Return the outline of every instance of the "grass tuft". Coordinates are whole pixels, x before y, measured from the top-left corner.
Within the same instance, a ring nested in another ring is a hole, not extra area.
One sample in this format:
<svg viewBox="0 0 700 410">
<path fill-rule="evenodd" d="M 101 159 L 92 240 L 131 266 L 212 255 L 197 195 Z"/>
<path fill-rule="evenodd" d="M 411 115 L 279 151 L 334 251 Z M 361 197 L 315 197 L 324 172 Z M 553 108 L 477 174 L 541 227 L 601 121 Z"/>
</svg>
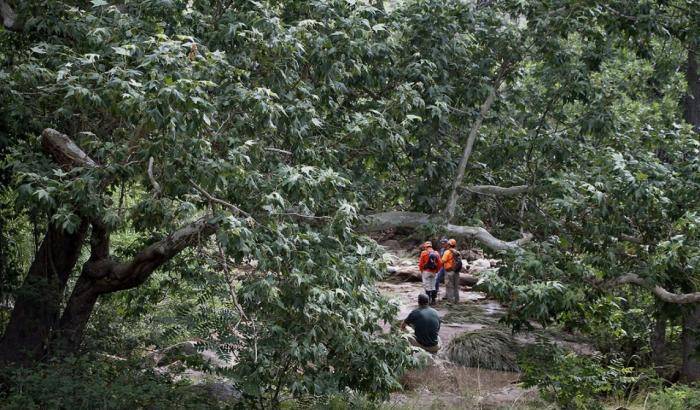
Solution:
<svg viewBox="0 0 700 410">
<path fill-rule="evenodd" d="M 446 352 L 448 359 L 454 363 L 469 367 L 476 367 L 484 369 L 511 371 L 518 371 L 516 349 L 517 343 L 510 334 L 500 330 L 494 329 L 484 329 L 484 330 L 473 332 L 466 332 L 458 336 L 451 340 L 447 347 Z"/>
</svg>

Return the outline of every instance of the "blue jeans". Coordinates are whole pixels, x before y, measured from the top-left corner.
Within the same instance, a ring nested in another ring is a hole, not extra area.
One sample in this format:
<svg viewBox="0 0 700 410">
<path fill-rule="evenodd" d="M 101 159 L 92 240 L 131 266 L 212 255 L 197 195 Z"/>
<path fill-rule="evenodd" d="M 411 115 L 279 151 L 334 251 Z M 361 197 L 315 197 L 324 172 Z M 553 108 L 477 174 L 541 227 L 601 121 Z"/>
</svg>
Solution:
<svg viewBox="0 0 700 410">
<path fill-rule="evenodd" d="M 436 279 L 436 283 L 435 288 L 436 292 L 439 291 L 439 285 L 440 283 L 444 283 L 445 276 L 445 272 L 446 273 L 444 268 L 441 268 L 437 275 Z"/>
</svg>

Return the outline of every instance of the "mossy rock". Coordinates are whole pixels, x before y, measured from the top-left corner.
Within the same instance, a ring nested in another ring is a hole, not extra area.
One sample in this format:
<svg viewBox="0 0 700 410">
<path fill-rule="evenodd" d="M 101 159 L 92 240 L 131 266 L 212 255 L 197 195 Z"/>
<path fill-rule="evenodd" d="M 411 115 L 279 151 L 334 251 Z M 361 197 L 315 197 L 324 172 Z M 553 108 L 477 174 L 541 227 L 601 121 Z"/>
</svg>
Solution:
<svg viewBox="0 0 700 410">
<path fill-rule="evenodd" d="M 517 343 L 513 337 L 508 333 L 497 329 L 486 329 L 478 331 L 470 332 L 465 332 L 451 340 L 446 349 L 446 355 L 451 362 L 468 367 L 494 370 L 511 371 L 518 371 L 517 358 Z"/>
</svg>

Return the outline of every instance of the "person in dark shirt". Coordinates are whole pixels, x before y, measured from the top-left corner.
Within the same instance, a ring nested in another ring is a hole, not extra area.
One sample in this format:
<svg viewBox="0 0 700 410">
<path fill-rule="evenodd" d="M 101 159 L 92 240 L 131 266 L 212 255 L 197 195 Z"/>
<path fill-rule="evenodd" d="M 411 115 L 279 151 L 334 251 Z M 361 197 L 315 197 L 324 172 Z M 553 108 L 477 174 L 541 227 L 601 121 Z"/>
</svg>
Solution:
<svg viewBox="0 0 700 410">
<path fill-rule="evenodd" d="M 405 331 L 407 326 L 413 327 L 415 333 L 409 336 L 409 342 L 413 345 L 422 348 L 431 353 L 437 353 L 440 348 L 440 339 L 438 335 L 440 327 L 440 320 L 437 311 L 428 306 L 429 299 L 426 294 L 420 293 L 418 297 L 419 308 L 412 311 L 402 323 L 401 329 Z"/>
</svg>

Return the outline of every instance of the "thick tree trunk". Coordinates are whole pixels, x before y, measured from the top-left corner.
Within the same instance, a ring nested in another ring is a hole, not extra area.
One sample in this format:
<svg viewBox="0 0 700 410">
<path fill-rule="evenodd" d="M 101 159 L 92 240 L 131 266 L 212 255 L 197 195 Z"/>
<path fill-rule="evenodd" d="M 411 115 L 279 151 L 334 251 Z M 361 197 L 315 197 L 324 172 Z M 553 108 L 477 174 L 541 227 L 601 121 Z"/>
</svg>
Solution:
<svg viewBox="0 0 700 410">
<path fill-rule="evenodd" d="M 682 344 L 682 358 L 683 360 L 680 375 L 681 381 L 691 382 L 700 380 L 700 304 L 695 304 L 684 310 L 683 321 Z"/>
<path fill-rule="evenodd" d="M 80 347 L 85 329 L 100 295 L 133 288 L 143 284 L 155 270 L 178 254 L 182 250 L 197 243 L 214 233 L 218 226 L 217 222 L 202 218 L 186 225 L 159 241 L 145 248 L 130 261 L 121 263 L 111 259 L 109 249 L 110 232 L 99 223 L 94 223 L 91 241 L 91 256 L 84 266 L 53 336 L 50 348 L 52 354 L 65 355 L 77 352 Z"/>
<path fill-rule="evenodd" d="M 61 318 L 50 347 L 51 353 L 61 356 L 74 353 L 79 349 L 86 326 L 93 311 L 99 295 L 95 290 L 92 282 L 88 275 L 82 274 L 77 282 Z"/>
<path fill-rule="evenodd" d="M 94 282 L 93 278 L 105 277 L 114 264 L 109 258 L 110 252 L 110 233 L 106 226 L 98 222 L 94 222 L 92 226 L 90 258 L 83 266 L 80 276 L 66 305 L 57 328 L 52 336 L 50 348 L 50 353 L 55 355 L 64 356 L 75 352 L 79 349 L 84 331 L 99 296 L 99 292 Z"/>
<path fill-rule="evenodd" d="M 686 79 L 688 84 L 688 88 L 684 103 L 684 116 L 687 122 L 693 125 L 694 131 L 700 133 L 700 80 L 698 58 L 698 46 L 694 44 L 688 48 L 688 60 L 686 70 Z"/>
<path fill-rule="evenodd" d="M 87 223 L 82 223 L 74 233 L 70 234 L 50 225 L 22 286 L 18 292 L 13 311 L 0 345 L 0 363 L 14 363 L 25 365 L 41 359 L 45 353 L 45 349 L 52 330 L 58 321 L 61 301 L 68 278 L 78 259 L 86 235 Z"/>
<path fill-rule="evenodd" d="M 652 361 L 655 367 L 660 368 L 665 364 L 666 344 L 666 335 L 667 317 L 659 315 L 656 319 L 653 330 L 650 336 L 651 356 Z"/>
</svg>

